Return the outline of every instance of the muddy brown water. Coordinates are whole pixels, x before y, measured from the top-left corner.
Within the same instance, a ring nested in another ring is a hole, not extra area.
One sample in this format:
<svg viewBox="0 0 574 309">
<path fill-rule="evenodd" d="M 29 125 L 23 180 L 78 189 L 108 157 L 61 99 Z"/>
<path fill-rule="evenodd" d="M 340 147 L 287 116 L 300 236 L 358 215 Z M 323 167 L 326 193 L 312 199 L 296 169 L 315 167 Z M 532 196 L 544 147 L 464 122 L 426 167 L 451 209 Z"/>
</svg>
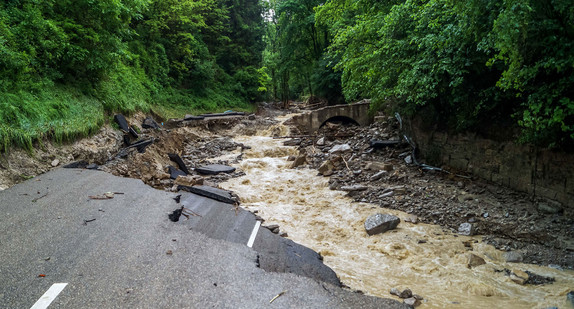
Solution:
<svg viewBox="0 0 574 309">
<path fill-rule="evenodd" d="M 404 219 L 410 215 L 403 212 L 381 208 L 376 205 L 354 202 L 343 192 L 329 190 L 327 177 L 317 176 L 317 171 L 306 168 L 291 169 L 286 157 L 297 154 L 297 148 L 282 146 L 282 140 L 270 138 L 271 132 L 289 135 L 288 129 L 280 124 L 255 136 L 238 136 L 235 141 L 253 147 L 243 154 L 243 160 L 235 166 L 247 174 L 243 177 L 231 179 L 220 185 L 239 194 L 243 208 L 256 212 L 266 220 L 265 225 L 278 224 L 283 232 L 287 232 L 289 238 L 319 252 L 324 258 L 324 263 L 333 269 L 345 285 L 370 295 L 382 297 L 396 297 L 389 294 L 390 288 L 409 289 L 425 298 L 420 308 L 574 308 L 567 300 L 567 293 L 574 289 L 574 271 L 556 269 L 527 264 L 505 263 L 502 252 L 482 242 L 480 236 L 470 237 L 456 235 L 436 225 L 406 223 Z M 372 236 L 366 234 L 363 223 L 368 216 L 379 212 L 393 214 L 402 219 L 396 230 Z M 504 269 L 528 271 L 557 279 L 553 284 L 539 285 L 520 285 L 514 282 L 505 274 Z M 485 259 L 486 264 L 473 268 L 468 268 L 468 257 L 471 252 Z M 472 249 L 465 247 L 464 242 L 472 242 Z M 227 157 L 240 155 L 238 150 Z"/>
</svg>

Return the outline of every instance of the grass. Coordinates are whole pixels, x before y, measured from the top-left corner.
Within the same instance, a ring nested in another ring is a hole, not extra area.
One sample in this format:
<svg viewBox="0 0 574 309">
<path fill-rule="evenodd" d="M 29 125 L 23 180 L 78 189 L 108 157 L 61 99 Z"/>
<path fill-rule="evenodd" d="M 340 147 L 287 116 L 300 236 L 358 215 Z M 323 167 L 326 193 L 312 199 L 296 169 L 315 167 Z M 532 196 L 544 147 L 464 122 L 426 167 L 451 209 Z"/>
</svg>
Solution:
<svg viewBox="0 0 574 309">
<path fill-rule="evenodd" d="M 23 148 L 33 155 L 35 144 L 42 148 L 42 139 L 47 138 L 57 143 L 69 142 L 96 133 L 105 122 L 113 119 L 112 115 L 119 112 L 128 115 L 137 111 L 152 112 L 164 120 L 171 118 L 180 118 L 187 114 L 197 114 L 209 112 L 221 112 L 231 109 L 238 111 L 253 111 L 256 107 L 245 102 L 231 91 L 204 89 L 201 96 L 187 90 L 163 89 L 157 94 L 152 95 L 135 72 L 126 68 L 100 82 L 97 87 L 87 94 L 72 86 L 65 86 L 48 83 L 32 90 L 0 91 L 0 153 L 7 152 L 13 147 Z"/>
<path fill-rule="evenodd" d="M 32 153 L 34 143 L 46 137 L 58 142 L 70 141 L 96 132 L 103 123 L 103 105 L 93 98 L 86 96 L 71 88 L 47 85 L 45 87 L 35 91 L 18 91 L 14 93 L 0 93 L 0 152 L 6 152 L 12 147 L 20 147 Z"/>
</svg>

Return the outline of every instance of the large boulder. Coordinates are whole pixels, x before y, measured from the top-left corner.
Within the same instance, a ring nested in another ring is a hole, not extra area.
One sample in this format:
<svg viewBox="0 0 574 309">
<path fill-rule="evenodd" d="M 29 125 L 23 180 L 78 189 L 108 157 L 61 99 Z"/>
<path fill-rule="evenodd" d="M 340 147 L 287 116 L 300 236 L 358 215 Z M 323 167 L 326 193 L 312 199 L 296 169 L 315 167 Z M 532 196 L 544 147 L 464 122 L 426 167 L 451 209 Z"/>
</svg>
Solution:
<svg viewBox="0 0 574 309">
<path fill-rule="evenodd" d="M 368 217 L 364 224 L 366 230 L 369 235 L 372 235 L 385 232 L 396 228 L 400 222 L 400 219 L 394 215 L 377 213 Z"/>
</svg>

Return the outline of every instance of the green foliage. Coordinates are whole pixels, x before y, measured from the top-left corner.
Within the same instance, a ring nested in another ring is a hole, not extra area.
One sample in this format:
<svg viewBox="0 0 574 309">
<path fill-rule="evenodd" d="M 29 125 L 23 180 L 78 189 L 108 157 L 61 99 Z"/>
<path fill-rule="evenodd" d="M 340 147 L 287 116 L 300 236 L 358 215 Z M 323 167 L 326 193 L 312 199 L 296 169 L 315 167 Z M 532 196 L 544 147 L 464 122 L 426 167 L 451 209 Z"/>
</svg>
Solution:
<svg viewBox="0 0 574 309">
<path fill-rule="evenodd" d="M 195 111 L 205 112 L 232 108 L 247 110 L 252 108 L 248 101 L 259 98 L 260 89 L 266 81 L 263 73 L 255 68 L 261 67 L 263 19 L 261 2 L 254 0 L 100 0 L 58 1 L 17 0 L 0 2 L 0 124 L 0 152 L 7 151 L 12 144 L 31 150 L 34 142 L 48 136 L 57 141 L 65 141 L 90 134 L 108 118 L 105 114 L 119 112 L 128 114 L 152 109 L 161 116 L 178 116 Z"/>
<path fill-rule="evenodd" d="M 363 97 L 372 98 L 375 106 L 382 106 L 384 102 L 392 102 L 399 109 L 409 114 L 420 111 L 423 106 L 431 106 L 436 113 L 436 120 L 451 129 L 468 130 L 496 122 L 506 124 L 514 117 L 514 124 L 523 127 L 522 140 L 552 147 L 572 145 L 574 140 L 574 51 L 574 10 L 568 1 L 473 0 L 462 2 L 439 0 L 376 1 L 371 0 L 331 0 L 316 8 L 317 23 L 328 28 L 333 38 L 325 58 L 341 72 L 343 92 L 349 101 Z"/>
<path fill-rule="evenodd" d="M 312 95 L 320 95 L 328 98 L 333 102 L 338 102 L 341 96 L 340 81 L 340 74 L 333 71 L 324 57 L 325 48 L 329 45 L 330 40 L 327 28 L 315 22 L 315 9 L 323 1 L 313 0 L 276 0 L 269 2 L 268 10 L 275 13 L 269 16 L 264 39 L 266 43 L 266 48 L 263 54 L 263 61 L 272 80 L 272 89 L 271 93 L 273 98 L 279 97 L 284 102 L 295 97 L 304 97 Z"/>
</svg>

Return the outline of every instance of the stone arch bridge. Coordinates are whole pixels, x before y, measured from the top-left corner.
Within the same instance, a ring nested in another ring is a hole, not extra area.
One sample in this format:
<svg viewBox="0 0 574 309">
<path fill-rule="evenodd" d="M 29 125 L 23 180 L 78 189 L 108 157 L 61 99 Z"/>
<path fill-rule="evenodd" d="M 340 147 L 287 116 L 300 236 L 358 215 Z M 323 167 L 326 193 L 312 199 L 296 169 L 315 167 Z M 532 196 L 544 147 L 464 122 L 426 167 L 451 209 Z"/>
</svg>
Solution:
<svg viewBox="0 0 574 309">
<path fill-rule="evenodd" d="M 367 99 L 357 103 L 328 106 L 315 110 L 306 112 L 295 116 L 288 122 L 300 128 L 301 132 L 312 133 L 316 131 L 328 121 L 335 121 L 337 120 L 355 123 L 361 126 L 367 126 L 372 122 L 373 118 L 369 116 L 368 112 L 370 103 Z"/>
</svg>

